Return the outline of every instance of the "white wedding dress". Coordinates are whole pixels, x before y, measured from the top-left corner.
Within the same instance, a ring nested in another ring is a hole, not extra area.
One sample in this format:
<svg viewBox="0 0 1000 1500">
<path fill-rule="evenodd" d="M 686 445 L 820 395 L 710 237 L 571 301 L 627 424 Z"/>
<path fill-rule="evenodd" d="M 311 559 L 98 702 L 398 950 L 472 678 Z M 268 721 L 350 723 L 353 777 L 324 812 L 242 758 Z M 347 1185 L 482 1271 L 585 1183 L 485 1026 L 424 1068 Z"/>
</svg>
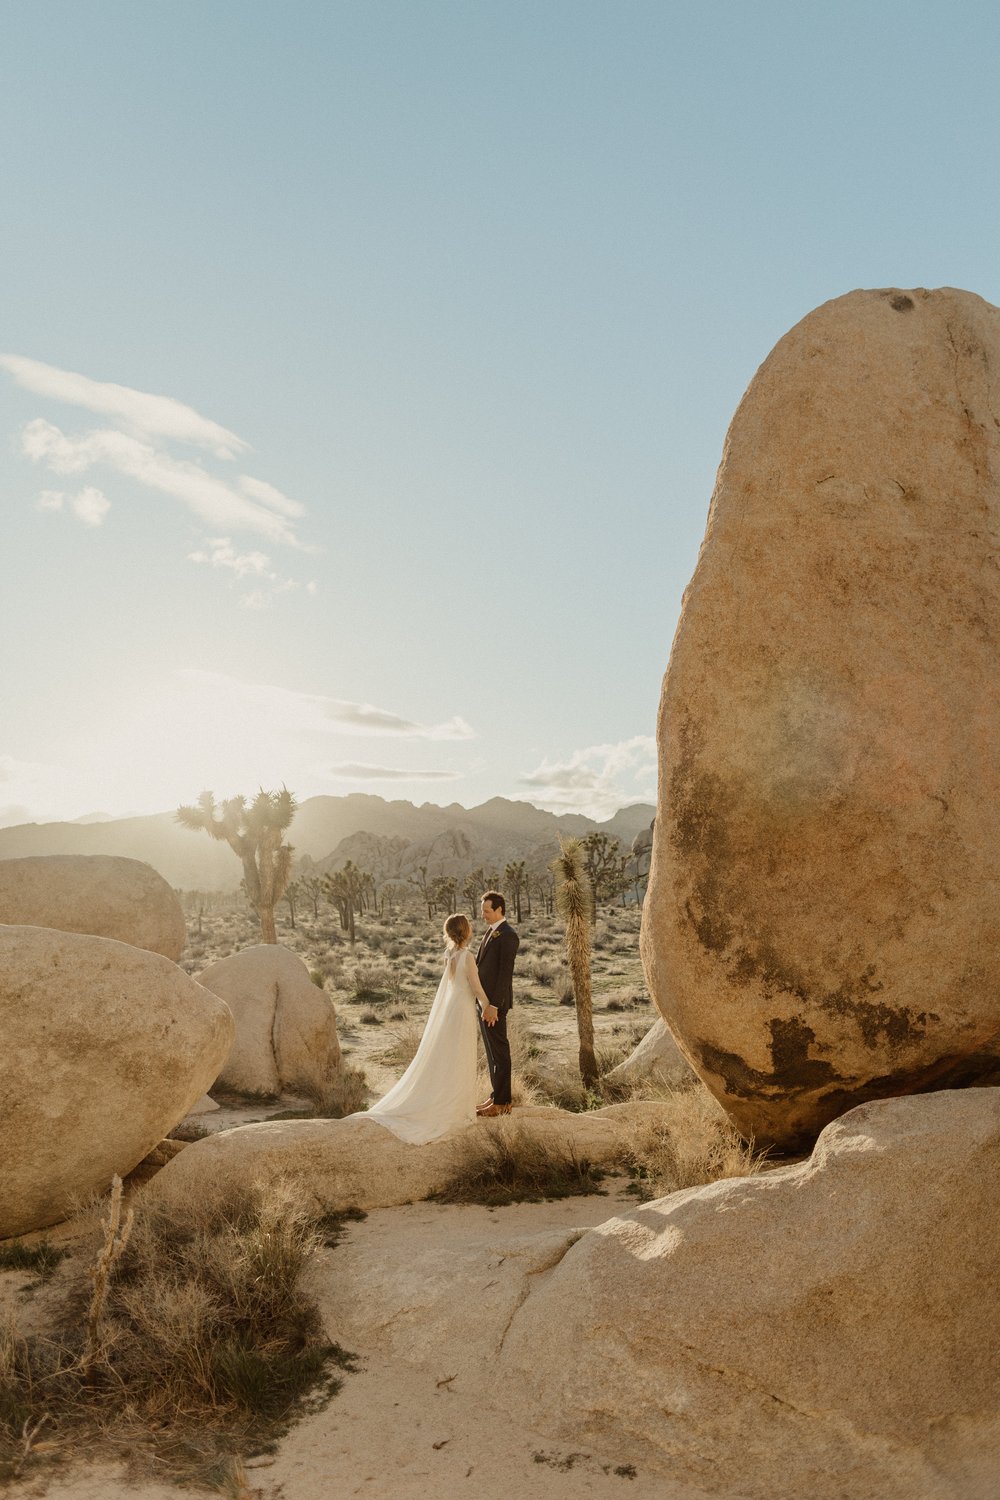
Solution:
<svg viewBox="0 0 1000 1500">
<path fill-rule="evenodd" d="M 475 1122 L 478 1020 L 477 998 L 486 1003 L 472 953 L 466 947 L 450 953 L 415 1056 L 398 1082 L 362 1116 L 373 1119 L 409 1143 L 426 1143 Z"/>
</svg>

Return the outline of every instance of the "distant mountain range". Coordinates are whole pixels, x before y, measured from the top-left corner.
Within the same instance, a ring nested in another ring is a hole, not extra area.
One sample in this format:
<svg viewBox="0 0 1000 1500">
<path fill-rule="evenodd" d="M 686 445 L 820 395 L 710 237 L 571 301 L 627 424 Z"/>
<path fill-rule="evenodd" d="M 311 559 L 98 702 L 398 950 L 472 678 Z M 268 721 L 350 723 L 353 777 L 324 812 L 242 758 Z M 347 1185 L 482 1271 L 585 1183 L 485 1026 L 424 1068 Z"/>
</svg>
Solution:
<svg viewBox="0 0 1000 1500">
<path fill-rule="evenodd" d="M 345 796 L 318 796 L 303 801 L 288 834 L 296 855 L 296 875 L 338 868 L 349 859 L 384 878 L 407 877 L 426 863 L 429 875 L 466 873 L 480 865 L 501 872 L 509 860 L 524 859 L 534 864 L 556 852 L 560 833 L 571 836 L 599 830 L 619 839 L 627 851 L 636 835 L 649 826 L 656 809 L 642 802 L 623 809 L 602 823 L 577 814 L 555 815 L 527 803 L 496 797 L 470 810 L 456 803 L 443 807 L 357 793 Z M 171 812 L 123 819 L 26 824 L 0 829 L 0 860 L 50 854 L 111 854 L 136 858 L 153 865 L 175 888 L 228 891 L 237 888 L 242 873 L 229 846 L 180 827 Z"/>
</svg>

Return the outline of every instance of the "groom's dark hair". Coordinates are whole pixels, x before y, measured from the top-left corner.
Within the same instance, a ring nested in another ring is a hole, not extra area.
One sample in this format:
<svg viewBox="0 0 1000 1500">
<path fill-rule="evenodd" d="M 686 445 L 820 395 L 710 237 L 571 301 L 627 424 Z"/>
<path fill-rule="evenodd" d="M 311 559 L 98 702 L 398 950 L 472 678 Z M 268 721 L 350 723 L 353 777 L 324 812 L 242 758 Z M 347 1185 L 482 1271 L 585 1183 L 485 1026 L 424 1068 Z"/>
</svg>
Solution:
<svg viewBox="0 0 1000 1500">
<path fill-rule="evenodd" d="M 507 908 L 505 898 L 500 892 L 494 891 L 487 891 L 481 899 L 489 902 L 494 909 L 499 909 L 504 916 Z"/>
</svg>

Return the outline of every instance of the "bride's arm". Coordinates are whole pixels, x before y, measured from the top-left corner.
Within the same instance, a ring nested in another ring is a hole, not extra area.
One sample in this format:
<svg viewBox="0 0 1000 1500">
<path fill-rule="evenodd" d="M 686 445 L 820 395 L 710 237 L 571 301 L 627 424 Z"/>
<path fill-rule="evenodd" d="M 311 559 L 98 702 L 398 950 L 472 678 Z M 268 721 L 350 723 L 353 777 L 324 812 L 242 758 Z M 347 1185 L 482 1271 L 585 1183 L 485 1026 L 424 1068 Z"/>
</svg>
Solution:
<svg viewBox="0 0 1000 1500">
<path fill-rule="evenodd" d="M 471 951 L 466 950 L 465 960 L 469 979 L 476 997 L 484 1008 L 492 1004 L 481 983 L 476 963 Z"/>
</svg>

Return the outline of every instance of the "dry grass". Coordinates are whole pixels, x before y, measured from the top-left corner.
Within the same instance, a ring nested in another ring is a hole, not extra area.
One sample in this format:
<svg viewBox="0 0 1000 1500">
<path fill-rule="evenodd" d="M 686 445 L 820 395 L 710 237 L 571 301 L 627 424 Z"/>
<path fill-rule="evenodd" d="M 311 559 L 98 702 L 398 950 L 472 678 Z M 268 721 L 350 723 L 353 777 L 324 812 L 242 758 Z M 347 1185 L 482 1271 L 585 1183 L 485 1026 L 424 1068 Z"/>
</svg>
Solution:
<svg viewBox="0 0 1000 1500">
<path fill-rule="evenodd" d="M 392 1002 L 398 1004 L 402 996 L 402 985 L 400 977 L 392 965 L 387 963 L 358 963 L 353 973 L 353 985 L 356 1000 L 360 1002 L 379 1003 Z"/>
<path fill-rule="evenodd" d="M 216 1200 L 165 1209 L 140 1201 L 131 1224 L 111 1211 L 90 1277 L 95 1285 L 88 1312 L 85 1277 L 78 1272 L 59 1328 L 46 1336 L 20 1334 L 13 1323 L 0 1330 L 0 1478 L 13 1477 L 43 1458 L 87 1451 L 116 1454 L 164 1475 L 218 1485 L 232 1473 L 241 1453 L 260 1451 L 282 1433 L 298 1413 L 328 1400 L 341 1383 L 334 1372 L 349 1365 L 349 1357 L 325 1338 L 317 1309 L 298 1288 L 300 1275 L 323 1236 L 301 1201 L 287 1187 L 233 1186 Z"/>
<path fill-rule="evenodd" d="M 665 1117 L 634 1126 L 626 1142 L 622 1163 L 633 1178 L 632 1190 L 643 1200 L 661 1197 L 676 1191 L 722 1179 L 755 1175 L 765 1163 L 766 1153 L 755 1151 L 753 1141 L 745 1142 L 701 1083 L 689 1088 L 666 1091 L 662 1098 L 667 1107 Z"/>
<path fill-rule="evenodd" d="M 602 1173 L 568 1147 L 550 1145 L 515 1125 L 503 1125 L 468 1137 L 463 1141 L 451 1178 L 434 1199 L 438 1202 L 498 1206 L 525 1201 L 536 1202 L 601 1192 L 599 1185 Z"/>
<path fill-rule="evenodd" d="M 416 1022 L 407 1021 L 390 1033 L 390 1042 L 387 1048 L 378 1055 L 378 1061 L 385 1065 L 405 1069 L 415 1057 L 423 1032 L 424 1026 Z"/>
<path fill-rule="evenodd" d="M 273 1114 L 269 1117 L 272 1121 L 299 1119 L 339 1119 L 367 1108 L 368 1084 L 364 1070 L 341 1064 L 326 1089 L 313 1092 L 304 1090 L 311 1103 L 307 1107 L 287 1109 Z"/>
</svg>

